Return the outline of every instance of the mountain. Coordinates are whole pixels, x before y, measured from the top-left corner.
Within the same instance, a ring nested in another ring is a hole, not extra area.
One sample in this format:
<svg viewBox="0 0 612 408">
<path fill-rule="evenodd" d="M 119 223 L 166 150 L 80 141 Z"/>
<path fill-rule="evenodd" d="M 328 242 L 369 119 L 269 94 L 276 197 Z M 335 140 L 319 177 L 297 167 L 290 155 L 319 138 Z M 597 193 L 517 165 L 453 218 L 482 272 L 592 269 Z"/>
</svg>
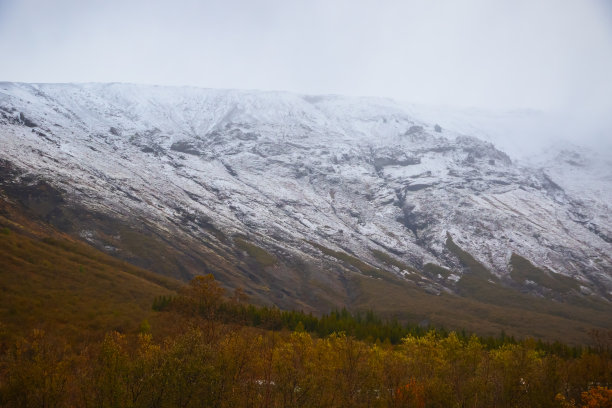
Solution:
<svg viewBox="0 0 612 408">
<path fill-rule="evenodd" d="M 159 273 L 185 280 L 196 274 L 211 272 L 228 287 L 242 286 L 258 302 L 315 311 L 346 305 L 356 308 L 370 308 L 428 322 L 494 331 L 510 326 L 518 333 L 546 336 L 538 330 L 562 333 L 569 324 L 577 331 L 612 326 L 612 222 L 609 203 L 612 181 L 612 165 L 606 155 L 571 146 L 555 146 L 545 157 L 516 161 L 487 141 L 443 127 L 430 118 L 424 121 L 403 105 L 386 99 L 294 95 L 290 93 L 179 88 L 122 84 L 38 84 L 0 83 L 0 186 L 4 199 L 25 206 L 32 215 L 114 256 Z"/>
</svg>

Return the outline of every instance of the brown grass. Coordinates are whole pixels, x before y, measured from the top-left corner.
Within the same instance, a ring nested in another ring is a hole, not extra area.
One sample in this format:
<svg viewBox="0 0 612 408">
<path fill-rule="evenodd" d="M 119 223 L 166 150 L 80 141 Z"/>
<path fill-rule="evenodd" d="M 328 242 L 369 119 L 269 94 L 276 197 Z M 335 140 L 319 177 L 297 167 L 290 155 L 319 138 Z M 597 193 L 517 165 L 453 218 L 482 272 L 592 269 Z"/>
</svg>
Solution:
<svg viewBox="0 0 612 408">
<path fill-rule="evenodd" d="M 35 224 L 26 226 L 12 222 L 0 215 L 0 226 L 3 232 L 0 237 L 0 320 L 7 330 L 14 335 L 23 334 L 34 327 L 58 333 L 74 341 L 83 341 L 92 336 L 100 336 L 111 329 L 126 332 L 136 330 L 143 319 L 150 318 L 152 301 L 156 296 L 173 294 L 181 283 L 127 264 L 59 233 L 52 237 L 43 229 L 37 229 Z"/>
<path fill-rule="evenodd" d="M 278 261 L 276 257 L 268 252 L 262 248 L 239 237 L 235 237 L 234 240 L 235 244 L 241 249 L 243 250 L 257 262 L 259 266 L 263 268 L 272 266 L 276 265 Z"/>
</svg>

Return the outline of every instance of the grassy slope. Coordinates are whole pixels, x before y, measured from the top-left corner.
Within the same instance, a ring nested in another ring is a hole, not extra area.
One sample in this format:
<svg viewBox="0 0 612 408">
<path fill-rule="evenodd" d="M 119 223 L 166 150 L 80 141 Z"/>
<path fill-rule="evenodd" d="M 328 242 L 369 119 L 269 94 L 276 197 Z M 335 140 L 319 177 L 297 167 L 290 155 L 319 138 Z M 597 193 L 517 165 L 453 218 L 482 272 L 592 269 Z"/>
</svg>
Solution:
<svg viewBox="0 0 612 408">
<path fill-rule="evenodd" d="M 240 237 L 236 237 L 234 240 L 235 244 L 241 249 L 247 252 L 247 254 L 253 258 L 261 268 L 273 266 L 277 264 L 278 260 L 272 255 L 263 249 L 254 244 L 251 243 Z"/>
<path fill-rule="evenodd" d="M 98 336 L 109 330 L 135 331 L 143 320 L 150 317 L 152 301 L 156 296 L 173 294 L 179 286 L 179 282 L 147 271 L 118 260 L 52 229 L 48 225 L 32 221 L 0 200 L 0 321 L 7 333 L 20 334 L 33 328 L 39 328 L 59 333 L 63 336 L 76 341 L 85 340 L 91 336 Z"/>
<path fill-rule="evenodd" d="M 513 253 L 510 260 L 511 270 L 511 278 L 521 285 L 527 280 L 533 281 L 539 285 L 562 293 L 566 293 L 573 289 L 578 291 L 579 287 L 578 282 L 568 277 L 550 272 L 548 273 L 541 269 L 536 267 L 526 259 L 517 254 Z"/>
<path fill-rule="evenodd" d="M 375 310 L 379 313 L 415 323 L 423 321 L 453 329 L 463 329 L 485 335 L 498 335 L 502 330 L 518 337 L 535 337 L 552 341 L 559 340 L 574 344 L 589 342 L 588 331 L 593 328 L 608 329 L 612 326 L 612 305 L 588 299 L 573 299 L 567 302 L 559 302 L 526 294 L 504 285 L 470 254 L 458 247 L 449 236 L 447 246 L 467 270 L 457 285 L 458 295 L 443 293 L 439 296 L 428 294 L 408 280 L 392 278 L 390 273 L 371 266 L 345 253 L 331 250 L 315 243 L 310 243 L 325 254 L 330 255 L 360 271 L 347 274 L 347 292 L 354 294 L 346 300 L 350 308 L 357 310 Z M 395 265 L 400 262 L 387 255 L 375 254 L 377 258 L 388 264 Z M 442 272 L 434 265 L 428 265 L 425 272 Z M 445 274 L 451 272 L 444 269 Z"/>
<path fill-rule="evenodd" d="M 480 263 L 476 259 L 453 242 L 449 235 L 447 242 L 447 246 L 451 252 L 457 256 L 467 271 L 458 283 L 458 290 L 462 297 L 443 295 L 439 303 L 445 304 L 452 318 L 445 318 L 443 307 L 434 308 L 425 306 L 422 310 L 432 309 L 431 313 L 440 320 L 456 320 L 462 322 L 460 325 L 481 333 L 503 329 L 520 336 L 530 335 L 551 340 L 561 340 L 573 343 L 580 343 L 588 340 L 588 330 L 594 327 L 608 329 L 612 326 L 612 305 L 605 302 L 579 298 L 570 299 L 566 302 L 558 302 L 525 294 L 503 285 Z"/>
<path fill-rule="evenodd" d="M 522 337 L 535 337 L 551 341 L 558 340 L 572 344 L 587 344 L 590 339 L 587 331 L 594 328 L 609 329 L 612 324 L 610 309 L 606 312 L 572 306 L 567 304 L 557 304 L 536 299 L 528 304 L 498 305 L 474 299 L 444 293 L 439 296 L 430 295 L 406 283 L 395 285 L 388 285 L 383 281 L 356 275 L 351 279 L 360 294 L 353 303 L 351 307 L 362 310 L 373 309 L 386 316 L 394 316 L 414 322 L 426 321 L 431 324 L 453 329 L 463 329 L 483 335 L 498 335 L 503 329 L 507 334 Z"/>
</svg>

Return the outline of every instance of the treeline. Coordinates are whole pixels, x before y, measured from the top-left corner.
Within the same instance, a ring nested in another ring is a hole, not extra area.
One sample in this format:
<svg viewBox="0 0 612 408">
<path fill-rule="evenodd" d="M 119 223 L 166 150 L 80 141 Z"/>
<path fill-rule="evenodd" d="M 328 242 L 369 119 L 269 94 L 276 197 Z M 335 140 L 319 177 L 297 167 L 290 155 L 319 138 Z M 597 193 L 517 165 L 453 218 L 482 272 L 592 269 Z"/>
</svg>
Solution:
<svg viewBox="0 0 612 408">
<path fill-rule="evenodd" d="M 585 349 L 577 356 L 564 356 L 537 349 L 537 342 L 530 340 L 509 342 L 491 348 L 476 336 L 468 337 L 432 330 L 422 334 L 408 334 L 397 343 L 363 341 L 342 332 L 323 336 L 306 333 L 306 322 L 298 319 L 295 330 L 267 330 L 233 322 L 224 322 L 226 310 L 243 304 L 244 298 L 239 291 L 230 299 L 224 298 L 223 291 L 211 277 L 198 277 L 169 303 L 156 324 L 164 327 L 163 335 L 152 336 L 149 324 L 141 324 L 141 333 L 127 334 L 111 332 L 101 341 L 74 348 L 59 339 L 38 331 L 16 342 L 0 344 L 0 406 L 7 407 L 330 407 L 609 407 L 612 402 L 612 358 L 605 335 L 601 340 L 601 349 Z M 338 316 L 348 319 L 349 313 L 340 311 Z M 374 315 L 360 319 L 378 320 Z"/>
<path fill-rule="evenodd" d="M 305 331 L 322 338 L 340 332 L 360 340 L 398 345 L 406 336 L 421 337 L 434 329 L 440 337 L 446 337 L 450 332 L 444 328 L 401 323 L 396 319 L 383 319 L 372 311 L 353 313 L 344 308 L 319 316 L 294 310 L 281 310 L 275 307 L 249 305 L 247 296 L 238 288 L 230 298 L 224 297 L 224 292 L 214 280 L 212 275 L 195 278 L 181 296 L 162 296 L 155 298 L 152 308 L 157 311 L 181 311 L 189 315 L 194 314 L 229 324 L 236 324 L 273 330 Z M 565 357 L 576 357 L 582 354 L 584 350 L 582 346 L 571 346 L 557 341 L 552 343 L 535 339 L 535 349 Z M 517 344 L 517 340 L 512 336 L 508 336 L 503 331 L 497 336 L 478 336 L 479 341 L 488 349 L 494 349 L 509 344 Z M 185 308 L 185 295 L 188 291 L 191 299 L 204 298 L 208 300 L 196 308 L 192 307 Z M 464 343 L 474 335 L 462 330 L 454 332 Z M 594 338 L 600 333 L 594 332 Z"/>
<path fill-rule="evenodd" d="M 372 342 L 388 342 L 392 344 L 399 344 L 402 338 L 409 334 L 417 336 L 422 336 L 432 328 L 400 324 L 397 320 L 383 320 L 372 311 L 351 313 L 345 308 L 334 310 L 319 317 L 299 311 L 287 310 L 281 310 L 275 307 L 259 306 L 228 301 L 215 306 L 214 315 L 215 319 L 224 323 L 231 323 L 277 331 L 281 330 L 298 331 L 304 331 L 315 334 L 320 337 L 324 337 L 334 333 L 342 332 L 355 338 Z M 154 300 L 153 310 L 160 311 L 169 311 L 176 307 L 177 297 L 161 296 Z M 203 310 L 199 314 L 206 315 L 211 311 Z"/>
</svg>

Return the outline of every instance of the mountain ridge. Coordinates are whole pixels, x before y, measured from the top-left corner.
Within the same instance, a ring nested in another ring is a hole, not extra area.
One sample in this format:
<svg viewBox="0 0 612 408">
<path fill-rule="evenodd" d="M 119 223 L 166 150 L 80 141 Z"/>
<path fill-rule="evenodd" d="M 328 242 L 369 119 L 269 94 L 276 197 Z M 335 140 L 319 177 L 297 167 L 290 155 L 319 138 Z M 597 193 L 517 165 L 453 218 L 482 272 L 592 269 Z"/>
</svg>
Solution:
<svg viewBox="0 0 612 408">
<path fill-rule="evenodd" d="M 37 85 L 1 83 L 0 88 L 0 136 L 4 145 L 0 157 L 33 177 L 45 179 L 72 201 L 86 208 L 149 229 L 151 234 L 181 243 L 179 253 L 195 243 L 237 261 L 225 271 L 225 280 L 235 287 L 245 275 L 264 300 L 266 283 L 275 282 L 270 291 L 303 301 L 309 288 L 318 287 L 319 298 L 301 305 L 334 304 L 334 293 L 341 291 L 350 300 L 352 288 L 344 286 L 334 253 L 342 253 L 433 293 L 458 293 L 458 284 L 468 270 L 447 246 L 447 235 L 499 279 L 499 285 L 544 297 L 549 289 L 531 280 L 517 282 L 512 278 L 511 255 L 521 256 L 552 278 L 563 275 L 577 282 L 570 294 L 575 299 L 611 299 L 612 229 L 608 204 L 593 191 L 582 194 L 578 182 L 569 190 L 558 180 L 568 167 L 529 167 L 517 162 L 488 142 L 419 120 L 391 100 L 329 96 L 313 97 L 287 93 L 160 87 L 115 84 Z M 115 234 L 101 234 L 102 226 L 82 219 L 71 232 L 99 247 L 121 252 L 122 239 Z M 245 237 L 250 243 L 280 260 L 278 264 L 261 266 L 236 245 L 235 237 Z M 452 271 L 447 276 L 422 273 L 428 263 Z M 186 279 L 196 273 L 198 260 L 174 275 Z M 343 255 L 344 269 L 363 275 L 363 271 Z M 576 152 L 586 166 L 570 168 L 573 172 L 590 170 L 585 152 Z M 390 266 L 374 255 L 377 251 L 398 261 Z M 556 292 L 553 297 L 562 299 L 570 295 Z M 289 286 L 302 281 L 300 291 Z M 326 254 L 309 241 L 329 250 Z"/>
</svg>

